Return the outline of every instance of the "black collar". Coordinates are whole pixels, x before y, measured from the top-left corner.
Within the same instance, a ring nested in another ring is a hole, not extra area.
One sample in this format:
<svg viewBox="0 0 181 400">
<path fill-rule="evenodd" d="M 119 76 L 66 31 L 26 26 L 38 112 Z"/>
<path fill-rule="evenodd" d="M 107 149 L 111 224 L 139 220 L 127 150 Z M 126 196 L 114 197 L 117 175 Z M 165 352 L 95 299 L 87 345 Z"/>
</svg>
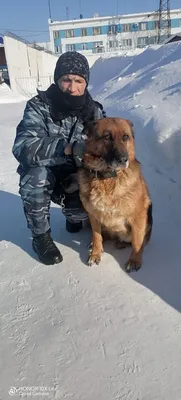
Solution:
<svg viewBox="0 0 181 400">
<path fill-rule="evenodd" d="M 117 173 L 116 170 L 108 171 L 97 171 L 92 169 L 88 169 L 84 167 L 85 170 L 89 172 L 89 174 L 93 176 L 93 178 L 100 179 L 104 179 L 113 178 L 117 177 Z"/>
</svg>

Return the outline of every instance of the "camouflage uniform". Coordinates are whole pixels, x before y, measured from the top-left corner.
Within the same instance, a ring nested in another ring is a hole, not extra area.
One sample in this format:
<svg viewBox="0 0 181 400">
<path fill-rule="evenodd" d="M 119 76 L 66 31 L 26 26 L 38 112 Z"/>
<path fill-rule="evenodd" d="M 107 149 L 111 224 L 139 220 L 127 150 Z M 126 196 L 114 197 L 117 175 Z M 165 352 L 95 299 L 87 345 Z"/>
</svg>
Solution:
<svg viewBox="0 0 181 400">
<path fill-rule="evenodd" d="M 17 128 L 17 132 L 12 151 L 19 164 L 17 171 L 20 175 L 19 192 L 23 202 L 24 210 L 28 225 L 34 235 L 41 234 L 47 232 L 50 228 L 50 205 L 57 181 L 61 181 L 71 173 L 76 171 L 68 163 L 64 152 L 64 148 L 69 138 L 71 128 L 75 126 L 70 142 L 83 142 L 82 134 L 83 126 L 83 121 L 74 117 L 68 117 L 61 121 L 54 121 L 51 114 L 49 105 L 44 102 L 39 95 L 28 101 L 25 109 L 23 118 Z M 103 118 L 103 113 L 101 107 L 97 102 L 95 109 L 95 118 Z M 71 215 L 70 206 L 68 216 L 64 208 L 65 215 L 77 222 L 81 218 L 79 216 Z M 61 205 L 61 199 L 57 199 L 55 195 L 52 199 Z M 83 211 L 81 219 L 85 217 L 85 212 Z"/>
</svg>

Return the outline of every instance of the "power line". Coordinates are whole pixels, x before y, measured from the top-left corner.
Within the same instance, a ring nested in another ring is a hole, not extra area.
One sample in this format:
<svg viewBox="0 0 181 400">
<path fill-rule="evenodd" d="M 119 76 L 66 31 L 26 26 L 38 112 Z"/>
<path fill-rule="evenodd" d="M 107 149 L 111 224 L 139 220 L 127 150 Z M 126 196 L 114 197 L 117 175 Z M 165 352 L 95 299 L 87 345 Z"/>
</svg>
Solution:
<svg viewBox="0 0 181 400">
<path fill-rule="evenodd" d="M 39 34 L 27 35 L 23 35 L 24 39 L 25 38 L 28 37 L 26 38 L 30 37 L 41 36 L 41 33 L 37 33 Z"/>
<path fill-rule="evenodd" d="M 32 32 L 39 33 L 46 33 L 50 31 L 46 30 L 19 30 L 12 28 L 4 28 L 0 27 L 0 30 L 10 31 L 19 32 L 27 32 L 34 33 Z"/>
</svg>

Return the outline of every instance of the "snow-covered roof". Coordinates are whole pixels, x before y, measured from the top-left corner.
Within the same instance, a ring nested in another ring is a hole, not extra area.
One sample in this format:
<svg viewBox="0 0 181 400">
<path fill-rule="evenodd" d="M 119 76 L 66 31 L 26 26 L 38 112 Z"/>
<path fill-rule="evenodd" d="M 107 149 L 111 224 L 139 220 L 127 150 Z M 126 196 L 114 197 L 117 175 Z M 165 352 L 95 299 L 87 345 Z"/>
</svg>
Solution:
<svg viewBox="0 0 181 400">
<path fill-rule="evenodd" d="M 181 37 L 181 32 L 173 34 L 163 41 L 162 44 L 167 44 L 168 43 L 174 38 L 178 36 L 179 37 Z"/>
</svg>

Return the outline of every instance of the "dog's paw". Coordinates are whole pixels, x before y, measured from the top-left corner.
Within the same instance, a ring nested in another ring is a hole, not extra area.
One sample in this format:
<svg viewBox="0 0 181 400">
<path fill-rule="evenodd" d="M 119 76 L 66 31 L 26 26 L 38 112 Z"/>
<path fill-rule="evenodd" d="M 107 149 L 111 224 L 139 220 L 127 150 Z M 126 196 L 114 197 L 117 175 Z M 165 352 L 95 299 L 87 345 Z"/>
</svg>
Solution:
<svg viewBox="0 0 181 400">
<path fill-rule="evenodd" d="M 141 267 L 141 261 L 139 260 L 129 259 L 127 263 L 125 265 L 125 269 L 127 273 L 131 273 L 133 271 L 138 271 Z"/>
<path fill-rule="evenodd" d="M 122 241 L 119 239 L 117 239 L 115 243 L 116 248 L 119 249 L 124 249 L 131 246 L 131 243 L 129 242 Z"/>
<path fill-rule="evenodd" d="M 99 265 L 99 264 L 101 261 L 101 254 L 95 254 L 91 253 L 91 255 L 89 252 L 88 265 L 91 266 L 94 264 Z"/>
</svg>

